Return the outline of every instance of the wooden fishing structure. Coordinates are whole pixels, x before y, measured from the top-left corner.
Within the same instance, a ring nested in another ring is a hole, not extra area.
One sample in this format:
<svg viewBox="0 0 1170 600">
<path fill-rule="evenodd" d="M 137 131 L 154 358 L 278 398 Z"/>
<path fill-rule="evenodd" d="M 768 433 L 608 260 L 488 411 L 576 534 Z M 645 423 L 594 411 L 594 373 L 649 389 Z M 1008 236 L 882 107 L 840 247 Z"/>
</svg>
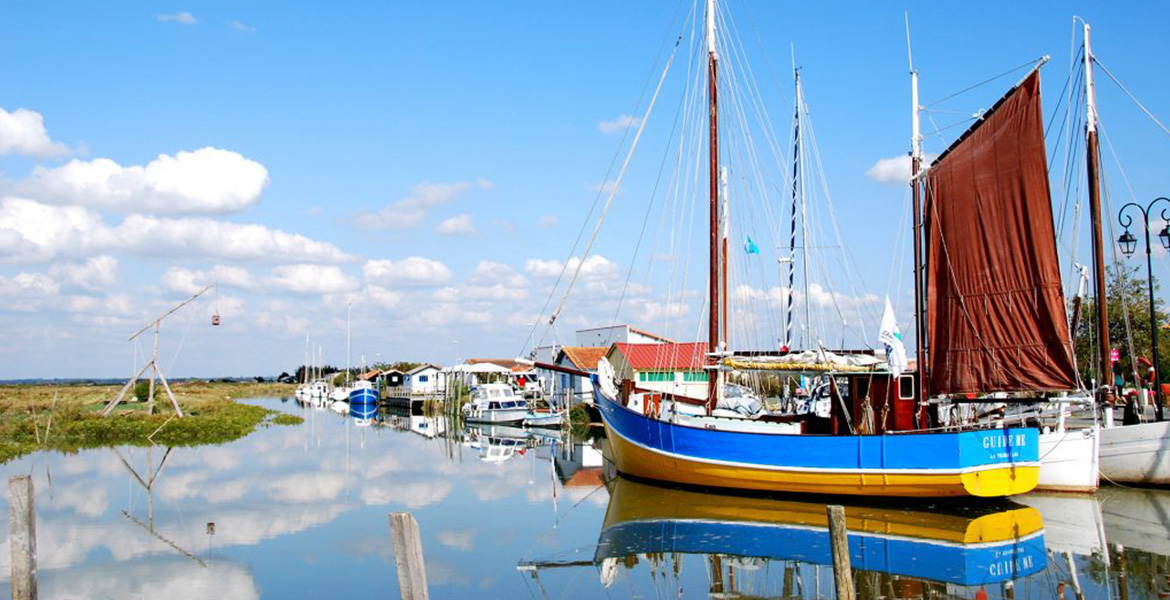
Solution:
<svg viewBox="0 0 1170 600">
<path fill-rule="evenodd" d="M 136 383 L 147 371 L 151 369 L 148 397 L 148 413 L 153 415 L 156 378 L 161 383 L 168 396 L 176 416 L 182 418 L 183 414 L 178 402 L 158 364 L 158 359 L 160 327 L 162 321 L 213 288 L 215 284 L 210 284 L 159 316 L 149 322 L 129 337 L 127 341 L 132 341 L 148 330 L 153 329 L 153 348 L 151 358 L 125 385 L 114 399 L 110 401 L 102 412 L 102 416 L 107 416 L 112 413 L 118 404 L 122 402 L 128 391 L 132 390 Z M 213 317 L 213 325 L 219 325 L 219 317 L 218 312 Z"/>
</svg>

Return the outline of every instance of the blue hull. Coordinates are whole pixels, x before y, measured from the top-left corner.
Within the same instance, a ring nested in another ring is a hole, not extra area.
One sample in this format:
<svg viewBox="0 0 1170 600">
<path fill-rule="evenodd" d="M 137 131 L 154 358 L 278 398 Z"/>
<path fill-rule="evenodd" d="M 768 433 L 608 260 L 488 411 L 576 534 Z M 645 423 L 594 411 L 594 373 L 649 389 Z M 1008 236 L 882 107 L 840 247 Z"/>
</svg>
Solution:
<svg viewBox="0 0 1170 600">
<path fill-rule="evenodd" d="M 602 393 L 595 379 L 594 394 L 609 436 L 609 443 L 618 470 L 634 476 L 688 484 L 731 488 L 835 494 L 935 497 L 952 496 L 1004 496 L 1033 490 L 1039 478 L 1039 437 L 1036 429 L 1016 428 L 978 431 L 871 435 L 817 435 L 782 432 L 732 431 L 670 422 L 635 413 Z M 733 423 L 726 419 L 706 423 Z"/>
<path fill-rule="evenodd" d="M 372 389 L 355 389 L 350 392 L 349 399 L 351 406 L 357 404 L 369 404 L 378 405 L 378 395 L 376 391 Z"/>
</svg>

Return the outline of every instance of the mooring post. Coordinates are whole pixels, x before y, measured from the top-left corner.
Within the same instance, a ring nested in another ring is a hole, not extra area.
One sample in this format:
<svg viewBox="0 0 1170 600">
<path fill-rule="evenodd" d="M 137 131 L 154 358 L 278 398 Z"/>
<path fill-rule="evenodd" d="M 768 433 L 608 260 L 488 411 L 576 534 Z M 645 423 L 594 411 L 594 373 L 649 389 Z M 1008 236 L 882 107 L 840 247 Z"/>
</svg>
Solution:
<svg viewBox="0 0 1170 600">
<path fill-rule="evenodd" d="M 404 600 L 425 600 L 429 598 L 421 540 L 417 521 L 409 512 L 391 513 L 390 518 L 393 547 L 397 569 L 400 597 Z"/>
<path fill-rule="evenodd" d="M 847 535 L 847 528 L 844 508 L 839 505 L 828 505 L 827 509 L 836 595 L 837 600 L 851 600 L 855 598 Z"/>
<path fill-rule="evenodd" d="M 10 542 L 11 564 L 11 596 L 13 600 L 35 600 L 37 596 L 35 512 L 34 508 L 34 488 L 31 478 L 25 475 L 11 477 L 9 481 L 10 501 Z"/>
</svg>

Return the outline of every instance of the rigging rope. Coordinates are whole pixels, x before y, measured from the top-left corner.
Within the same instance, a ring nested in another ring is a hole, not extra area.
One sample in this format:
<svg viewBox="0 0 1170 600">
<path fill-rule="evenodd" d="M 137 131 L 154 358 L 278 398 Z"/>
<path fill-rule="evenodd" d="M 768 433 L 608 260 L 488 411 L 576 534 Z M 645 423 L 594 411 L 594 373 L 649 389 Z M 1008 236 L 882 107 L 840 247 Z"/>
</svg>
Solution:
<svg viewBox="0 0 1170 600">
<path fill-rule="evenodd" d="M 1114 76 L 1096 57 L 1092 57 L 1093 63 L 1101 67 L 1108 77 L 1124 91 L 1135 104 L 1149 117 L 1155 122 L 1162 131 L 1170 135 L 1170 130 L 1159 120 Z"/>
</svg>

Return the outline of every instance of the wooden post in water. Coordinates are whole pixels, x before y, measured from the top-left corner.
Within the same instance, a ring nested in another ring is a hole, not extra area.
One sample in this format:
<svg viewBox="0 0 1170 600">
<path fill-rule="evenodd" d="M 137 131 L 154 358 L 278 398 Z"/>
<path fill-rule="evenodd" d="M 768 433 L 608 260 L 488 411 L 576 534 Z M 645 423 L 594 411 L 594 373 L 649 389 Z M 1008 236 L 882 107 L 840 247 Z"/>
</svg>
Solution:
<svg viewBox="0 0 1170 600">
<path fill-rule="evenodd" d="M 400 597 L 404 600 L 428 600 L 429 596 L 421 540 L 417 521 L 409 512 L 391 513 L 390 518 L 393 547 L 397 569 Z"/>
<path fill-rule="evenodd" d="M 847 528 L 844 508 L 839 505 L 828 505 L 827 510 L 836 595 L 837 600 L 853 600 L 855 596 L 850 560 L 847 536 Z"/>
<path fill-rule="evenodd" d="M 13 600 L 35 600 L 37 596 L 35 512 L 34 507 L 34 487 L 30 477 L 26 475 L 11 477 L 9 481 L 10 505 L 11 596 Z"/>
</svg>

